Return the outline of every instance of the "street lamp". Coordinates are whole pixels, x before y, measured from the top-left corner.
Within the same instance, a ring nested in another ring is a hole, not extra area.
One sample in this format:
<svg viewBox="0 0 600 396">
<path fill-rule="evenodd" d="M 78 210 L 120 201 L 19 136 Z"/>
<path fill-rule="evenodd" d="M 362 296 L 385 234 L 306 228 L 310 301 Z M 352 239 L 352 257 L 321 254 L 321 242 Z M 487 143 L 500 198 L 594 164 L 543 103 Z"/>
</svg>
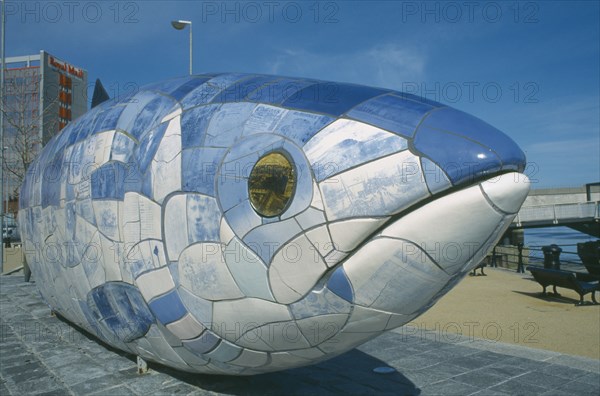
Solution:
<svg viewBox="0 0 600 396">
<path fill-rule="evenodd" d="M 183 30 L 188 24 L 189 26 L 189 74 L 192 75 L 192 61 L 193 57 L 192 44 L 192 23 L 191 21 L 181 20 L 175 20 L 171 22 L 171 23 L 174 28 L 178 30 Z"/>
</svg>

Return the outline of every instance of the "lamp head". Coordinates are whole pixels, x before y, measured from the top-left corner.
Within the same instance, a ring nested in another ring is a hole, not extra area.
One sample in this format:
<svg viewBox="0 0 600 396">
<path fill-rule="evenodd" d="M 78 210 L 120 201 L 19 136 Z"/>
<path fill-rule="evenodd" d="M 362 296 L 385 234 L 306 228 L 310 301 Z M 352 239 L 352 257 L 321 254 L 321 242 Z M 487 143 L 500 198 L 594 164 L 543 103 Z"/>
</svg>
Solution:
<svg viewBox="0 0 600 396">
<path fill-rule="evenodd" d="M 191 25 L 191 21 L 181 20 L 175 20 L 171 22 L 172 25 L 175 29 L 180 30 L 184 29 L 187 25 Z"/>
</svg>

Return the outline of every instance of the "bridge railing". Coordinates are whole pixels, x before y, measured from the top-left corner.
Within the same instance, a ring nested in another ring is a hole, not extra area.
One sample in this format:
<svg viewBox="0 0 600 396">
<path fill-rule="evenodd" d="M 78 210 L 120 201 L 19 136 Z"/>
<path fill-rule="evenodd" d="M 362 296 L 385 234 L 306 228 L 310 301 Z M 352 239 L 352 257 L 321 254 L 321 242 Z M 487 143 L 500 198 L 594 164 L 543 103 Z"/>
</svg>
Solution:
<svg viewBox="0 0 600 396">
<path fill-rule="evenodd" d="M 530 222 L 550 222 L 557 224 L 564 220 L 585 219 L 589 219 L 600 218 L 600 201 L 595 202 L 573 203 L 563 204 L 545 205 L 522 207 L 513 222 L 519 224 Z"/>
</svg>

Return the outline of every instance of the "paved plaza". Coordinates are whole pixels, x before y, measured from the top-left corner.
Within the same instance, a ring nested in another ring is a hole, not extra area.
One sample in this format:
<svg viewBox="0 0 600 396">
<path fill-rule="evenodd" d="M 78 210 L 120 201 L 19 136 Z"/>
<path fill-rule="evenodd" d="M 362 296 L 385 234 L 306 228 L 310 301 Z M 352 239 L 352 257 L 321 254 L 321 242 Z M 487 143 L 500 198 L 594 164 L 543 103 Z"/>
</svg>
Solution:
<svg viewBox="0 0 600 396">
<path fill-rule="evenodd" d="M 111 349 L 83 331 L 50 314 L 50 310 L 42 301 L 34 283 L 24 283 L 22 273 L 0 276 L 0 395 L 80 395 L 87 394 L 110 395 L 145 395 L 156 394 L 199 395 L 226 394 L 235 395 L 268 394 L 279 395 L 348 394 L 367 395 L 378 394 L 401 395 L 600 395 L 600 361 L 548 351 L 458 336 L 441 336 L 432 331 L 418 332 L 401 328 L 383 335 L 341 356 L 314 366 L 249 377 L 210 376 L 180 372 L 155 364 L 150 364 L 147 374 L 137 374 L 136 357 Z M 373 369 L 391 366 L 395 371 L 385 374 L 375 373 Z"/>
</svg>

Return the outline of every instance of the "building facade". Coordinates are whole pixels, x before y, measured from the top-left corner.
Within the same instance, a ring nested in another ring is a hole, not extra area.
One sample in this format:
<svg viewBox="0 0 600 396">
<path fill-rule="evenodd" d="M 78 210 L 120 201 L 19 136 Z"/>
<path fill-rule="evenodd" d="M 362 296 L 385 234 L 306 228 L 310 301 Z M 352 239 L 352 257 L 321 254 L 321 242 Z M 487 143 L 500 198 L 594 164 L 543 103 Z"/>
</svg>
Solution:
<svg viewBox="0 0 600 396">
<path fill-rule="evenodd" d="M 28 166 L 46 143 L 72 120 L 85 113 L 87 109 L 87 71 L 62 60 L 42 50 L 39 54 L 5 58 L 5 82 L 3 106 L 4 118 L 4 139 L 2 152 L 4 193 L 2 200 L 5 213 L 16 213 L 17 209 L 18 192 Z"/>
</svg>

